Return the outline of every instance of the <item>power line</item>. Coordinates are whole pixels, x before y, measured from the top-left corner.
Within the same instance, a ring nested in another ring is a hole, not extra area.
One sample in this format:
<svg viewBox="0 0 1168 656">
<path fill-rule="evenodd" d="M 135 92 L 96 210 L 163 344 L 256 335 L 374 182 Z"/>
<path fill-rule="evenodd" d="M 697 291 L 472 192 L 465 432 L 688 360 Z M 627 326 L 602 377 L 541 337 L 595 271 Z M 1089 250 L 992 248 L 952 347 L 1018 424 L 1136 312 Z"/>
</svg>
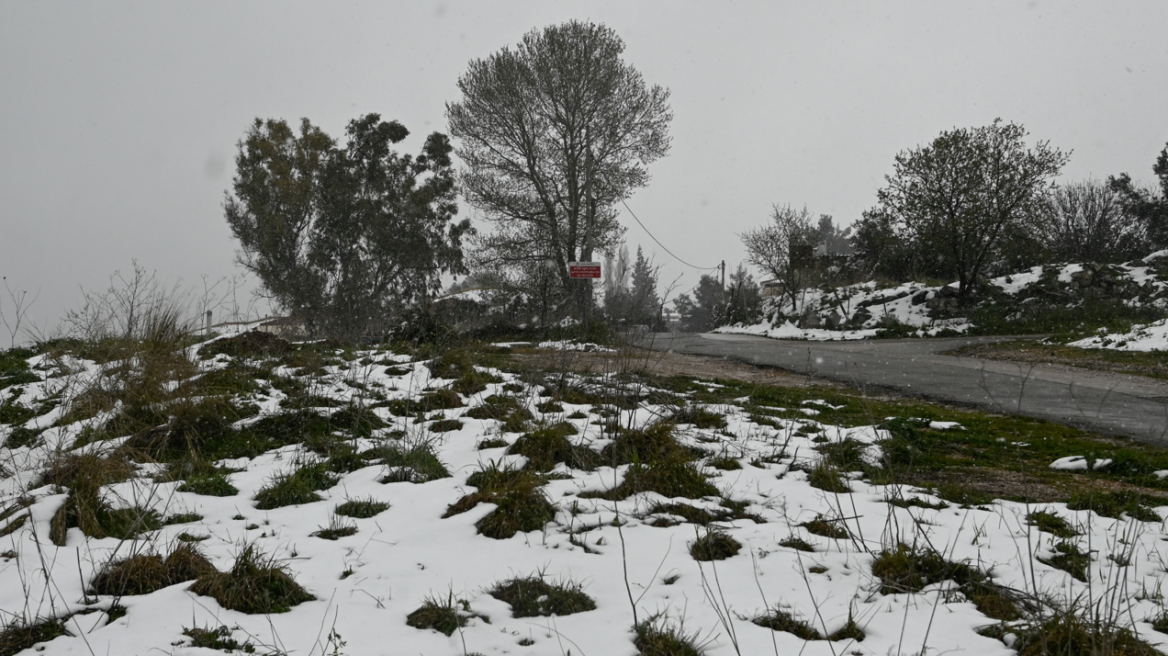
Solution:
<svg viewBox="0 0 1168 656">
<path fill-rule="evenodd" d="M 675 254 L 662 244 L 647 228 L 639 219 L 622 198 L 622 204 L 630 214 L 636 221 L 655 242 L 670 255 L 683 264 L 697 270 L 713 270 L 721 268 L 722 265 L 710 267 L 700 267 L 687 262 Z"/>
</svg>

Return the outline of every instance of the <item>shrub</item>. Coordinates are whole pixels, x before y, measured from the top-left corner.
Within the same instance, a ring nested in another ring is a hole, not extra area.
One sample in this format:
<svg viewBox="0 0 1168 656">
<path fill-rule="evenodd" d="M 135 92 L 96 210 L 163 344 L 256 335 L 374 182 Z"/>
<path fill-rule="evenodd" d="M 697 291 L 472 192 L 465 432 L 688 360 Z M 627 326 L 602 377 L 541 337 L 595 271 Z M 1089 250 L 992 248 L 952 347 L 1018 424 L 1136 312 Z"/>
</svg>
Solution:
<svg viewBox="0 0 1168 656">
<path fill-rule="evenodd" d="M 327 489 L 335 484 L 336 480 L 329 471 L 326 462 L 302 466 L 292 472 L 277 475 L 255 495 L 255 508 L 263 510 L 267 510 L 291 505 L 308 504 L 322 499 L 315 491 Z"/>
<path fill-rule="evenodd" d="M 542 574 L 518 577 L 497 584 L 487 592 L 492 596 L 512 606 L 512 616 L 518 618 L 556 615 L 561 616 L 596 609 L 595 603 L 583 590 L 581 585 L 570 581 L 555 583 L 548 583 Z"/>
<path fill-rule="evenodd" d="M 241 550 L 229 572 L 210 574 L 199 577 L 190 589 L 192 593 L 212 597 L 225 608 L 250 614 L 287 613 L 293 606 L 316 598 L 294 581 L 286 567 L 275 563 L 273 559 L 266 559 L 250 545 Z"/>
</svg>

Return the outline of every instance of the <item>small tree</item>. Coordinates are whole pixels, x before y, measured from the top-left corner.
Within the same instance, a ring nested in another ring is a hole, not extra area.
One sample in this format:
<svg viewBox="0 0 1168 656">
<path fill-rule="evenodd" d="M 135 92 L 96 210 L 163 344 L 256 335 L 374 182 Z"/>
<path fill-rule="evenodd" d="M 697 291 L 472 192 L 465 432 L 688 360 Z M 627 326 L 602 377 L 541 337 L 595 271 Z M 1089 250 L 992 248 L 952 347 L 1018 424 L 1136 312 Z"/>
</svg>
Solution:
<svg viewBox="0 0 1168 656">
<path fill-rule="evenodd" d="M 1023 140 L 1027 133 L 1021 126 L 998 119 L 988 126 L 944 132 L 929 145 L 902 152 L 896 156 L 893 175 L 885 176 L 888 186 L 878 191 L 879 217 L 897 231 L 901 229 L 922 252 L 936 254 L 948 273 L 959 280 L 959 296 L 964 298 L 972 294 L 1003 233 L 1035 212 L 1053 178 L 1070 157 L 1042 141 L 1028 149 Z"/>
<path fill-rule="evenodd" d="M 1145 224 L 1124 211 L 1120 195 L 1104 182 L 1090 180 L 1059 186 L 1048 195 L 1031 225 L 1034 237 L 1045 246 L 1055 260 L 1065 262 L 1120 262 L 1142 255 L 1147 247 Z"/>
<path fill-rule="evenodd" d="M 773 205 L 771 216 L 771 224 L 746 231 L 740 235 L 747 252 L 747 261 L 773 278 L 773 282 L 778 285 L 780 298 L 789 299 L 793 312 L 796 308 L 798 291 L 803 288 L 809 271 L 814 265 L 814 253 L 817 237 L 817 228 L 812 225 L 811 213 L 806 208 L 796 209 L 789 205 L 781 206 Z"/>
<path fill-rule="evenodd" d="M 704 273 L 699 280 L 698 286 L 694 288 L 692 298 L 687 294 L 680 294 L 674 301 L 674 306 L 680 316 L 680 328 L 682 332 L 705 332 L 725 323 L 725 306 L 723 289 L 717 278 Z"/>
<path fill-rule="evenodd" d="M 740 263 L 735 271 L 730 274 L 726 294 L 725 324 L 743 324 L 748 325 L 756 323 L 761 319 L 761 300 L 758 286 L 746 268 Z"/>
<path fill-rule="evenodd" d="M 441 272 L 464 273 L 460 238 L 470 229 L 468 220 L 456 223 L 455 185 L 448 139 L 438 132 L 429 135 L 418 157 L 400 156 L 390 148 L 409 134 L 399 122 L 383 122 L 376 113 L 349 122 L 344 148 L 304 118 L 297 136 L 284 120 L 256 120 L 238 146 L 233 194 L 227 192 L 224 206 L 227 222 L 241 246 L 240 262 L 257 275 L 278 306 L 304 320 L 309 335 L 351 339 L 383 327 L 391 315 L 439 290 Z"/>
<path fill-rule="evenodd" d="M 1127 172 L 1108 179 L 1108 186 L 1119 195 L 1119 201 L 1127 215 L 1143 224 L 1148 236 L 1157 248 L 1168 246 L 1168 144 L 1159 155 L 1152 169 L 1158 179 L 1159 189 L 1140 186 L 1133 182 Z"/>
</svg>

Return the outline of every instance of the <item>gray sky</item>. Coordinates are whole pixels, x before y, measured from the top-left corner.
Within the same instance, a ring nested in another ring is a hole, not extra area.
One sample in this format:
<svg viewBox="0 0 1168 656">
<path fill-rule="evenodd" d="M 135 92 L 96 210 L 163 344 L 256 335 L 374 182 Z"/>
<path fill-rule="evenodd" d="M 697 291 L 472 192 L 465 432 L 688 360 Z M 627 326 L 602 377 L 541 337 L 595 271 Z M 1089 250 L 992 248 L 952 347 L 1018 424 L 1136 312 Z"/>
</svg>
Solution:
<svg viewBox="0 0 1168 656">
<path fill-rule="evenodd" d="M 430 130 L 445 131 L 444 104 L 457 98 L 456 80 L 470 61 L 517 42 L 526 31 L 575 18 L 607 23 L 626 41 L 626 57 L 648 80 L 672 91 L 672 152 L 650 168 L 653 178 L 628 204 L 669 250 L 698 266 L 735 265 L 744 255 L 736 233 L 765 222 L 772 203 L 791 203 L 849 224 L 871 205 L 896 152 L 932 140 L 941 130 L 989 124 L 995 117 L 1024 124 L 1034 138 L 1073 152 L 1064 180 L 1129 172 L 1138 181 L 1152 181 L 1151 165 L 1168 137 L 1168 2 L 728 2 L 318 2 L 0 2 L 0 272 L 13 287 L 41 294 L 30 316 L 51 327 L 80 297 L 77 287 L 100 288 L 115 269 L 129 270 L 131 258 L 168 279 L 218 278 L 238 271 L 220 203 L 233 175 L 235 144 L 254 117 L 308 118 L 336 137 L 350 118 L 373 111 L 400 121 L 413 132 L 402 150 L 414 153 Z M 630 250 L 639 244 L 662 265 L 662 283 L 680 277 L 680 290 L 696 285 L 698 273 L 675 262 L 626 216 Z"/>
</svg>

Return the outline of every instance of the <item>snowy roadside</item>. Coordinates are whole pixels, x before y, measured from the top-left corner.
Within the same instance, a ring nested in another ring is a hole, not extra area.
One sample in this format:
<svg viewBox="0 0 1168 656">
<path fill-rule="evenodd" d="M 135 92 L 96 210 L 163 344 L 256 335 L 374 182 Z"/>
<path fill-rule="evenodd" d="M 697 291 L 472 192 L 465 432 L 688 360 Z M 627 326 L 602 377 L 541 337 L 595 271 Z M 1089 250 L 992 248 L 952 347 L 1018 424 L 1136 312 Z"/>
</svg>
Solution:
<svg viewBox="0 0 1168 656">
<path fill-rule="evenodd" d="M 677 393 L 601 376 L 561 375 L 561 393 L 506 371 L 462 365 L 461 378 L 445 377 L 434 361 L 372 350 L 338 354 L 313 373 L 283 364 L 264 374 L 298 380 L 322 405 L 303 411 L 329 417 L 363 403 L 381 423 L 361 436 L 337 435 L 357 453 L 429 448 L 448 475 L 399 475 L 414 465 L 369 461 L 338 471 L 316 501 L 259 509 L 255 498 L 285 474 L 336 459 L 300 442 L 220 463 L 235 493 L 217 497 L 179 490 L 182 482 L 151 479 L 158 465 L 142 465 L 136 477 L 101 488 L 112 508 L 147 508 L 175 521 L 130 540 L 88 537 L 79 527 L 69 528 L 62 547 L 50 542 L 54 517 L 67 499 L 63 487 L 39 484 L 41 470 L 104 414 L 71 423 L 58 422 L 83 388 L 77 376 L 95 377 L 110 366 L 74 360 L 68 374 L 5 389 L 25 408 L 55 396 L 58 406 L 20 425 L 44 431 L 32 445 L 0 449 L 4 470 L 0 500 L 0 607 L 8 620 L 63 617 L 68 634 L 36 646 L 38 654 L 222 654 L 191 645 L 190 629 L 205 628 L 267 654 L 634 654 L 633 620 L 683 628 L 708 655 L 761 654 L 1013 653 L 1010 630 L 1002 641 L 977 632 L 1001 622 L 982 613 L 965 584 L 949 579 L 902 591 L 873 573 L 874 562 L 902 545 L 929 545 L 949 561 L 975 564 L 994 585 L 1072 604 L 1095 603 L 1154 644 L 1163 638 L 1148 622 L 1160 616 L 1166 536 L 1162 522 L 1105 517 L 1057 503 L 1034 505 L 1004 501 L 961 509 L 913 487 L 872 485 L 845 471 L 827 488 L 815 478 L 825 467 L 824 445 L 844 445 L 870 464 L 879 462 L 885 431 L 874 426 L 838 426 L 816 420 L 831 404 L 811 399 L 794 408 L 746 408 L 748 399 L 712 405 L 687 400 L 694 392 Z M 710 493 L 687 498 L 646 490 L 621 497 L 611 493 L 643 472 L 639 463 L 534 469 L 553 514 L 540 528 L 497 539 L 482 534 L 482 524 L 502 507 L 502 496 L 451 515 L 451 506 L 476 492 L 473 475 L 486 471 L 516 471 L 533 460 L 511 452 L 541 429 L 551 429 L 588 453 L 617 453 L 622 439 L 651 434 L 668 417 L 670 439 L 698 459 L 688 464 L 713 486 Z M 248 546 L 285 568 L 313 598 L 276 614 L 250 614 L 225 608 L 184 581 L 144 594 L 114 596 L 89 592 L 96 575 L 130 554 L 172 551 L 178 544 L 195 544 L 217 570 L 227 573 Z M 579 584 L 596 609 L 565 615 L 513 617 L 514 608 L 491 593 L 502 582 L 530 575 Z M 241 400 L 257 407 L 236 429 L 288 414 L 289 392 L 262 378 Z M 448 634 L 406 624 L 427 599 L 450 603 L 465 625 Z M 810 640 L 751 621 L 782 612 L 826 636 L 850 628 L 839 640 Z M 692 545 L 721 534 L 737 545 L 725 559 L 697 560 Z M 1056 566 L 1067 544 L 1087 556 L 1084 581 Z M 262 362 L 221 355 L 200 361 L 201 375 Z M 370 517 L 338 516 L 337 506 L 358 499 L 388 505 Z M 1035 512 L 1061 516 L 1075 535 L 1059 537 L 1035 526 Z M 335 525 L 355 530 L 332 541 L 313 535 Z M 467 378 L 479 381 L 474 392 L 453 392 Z M 86 447 L 108 455 L 118 441 Z M 962 430 L 958 425 L 924 422 L 936 430 Z M 613 404 L 618 390 L 638 402 Z M 114 619 L 106 612 L 117 605 L 126 611 Z M 16 426 L 3 426 L 0 437 L 9 438 Z"/>
</svg>

